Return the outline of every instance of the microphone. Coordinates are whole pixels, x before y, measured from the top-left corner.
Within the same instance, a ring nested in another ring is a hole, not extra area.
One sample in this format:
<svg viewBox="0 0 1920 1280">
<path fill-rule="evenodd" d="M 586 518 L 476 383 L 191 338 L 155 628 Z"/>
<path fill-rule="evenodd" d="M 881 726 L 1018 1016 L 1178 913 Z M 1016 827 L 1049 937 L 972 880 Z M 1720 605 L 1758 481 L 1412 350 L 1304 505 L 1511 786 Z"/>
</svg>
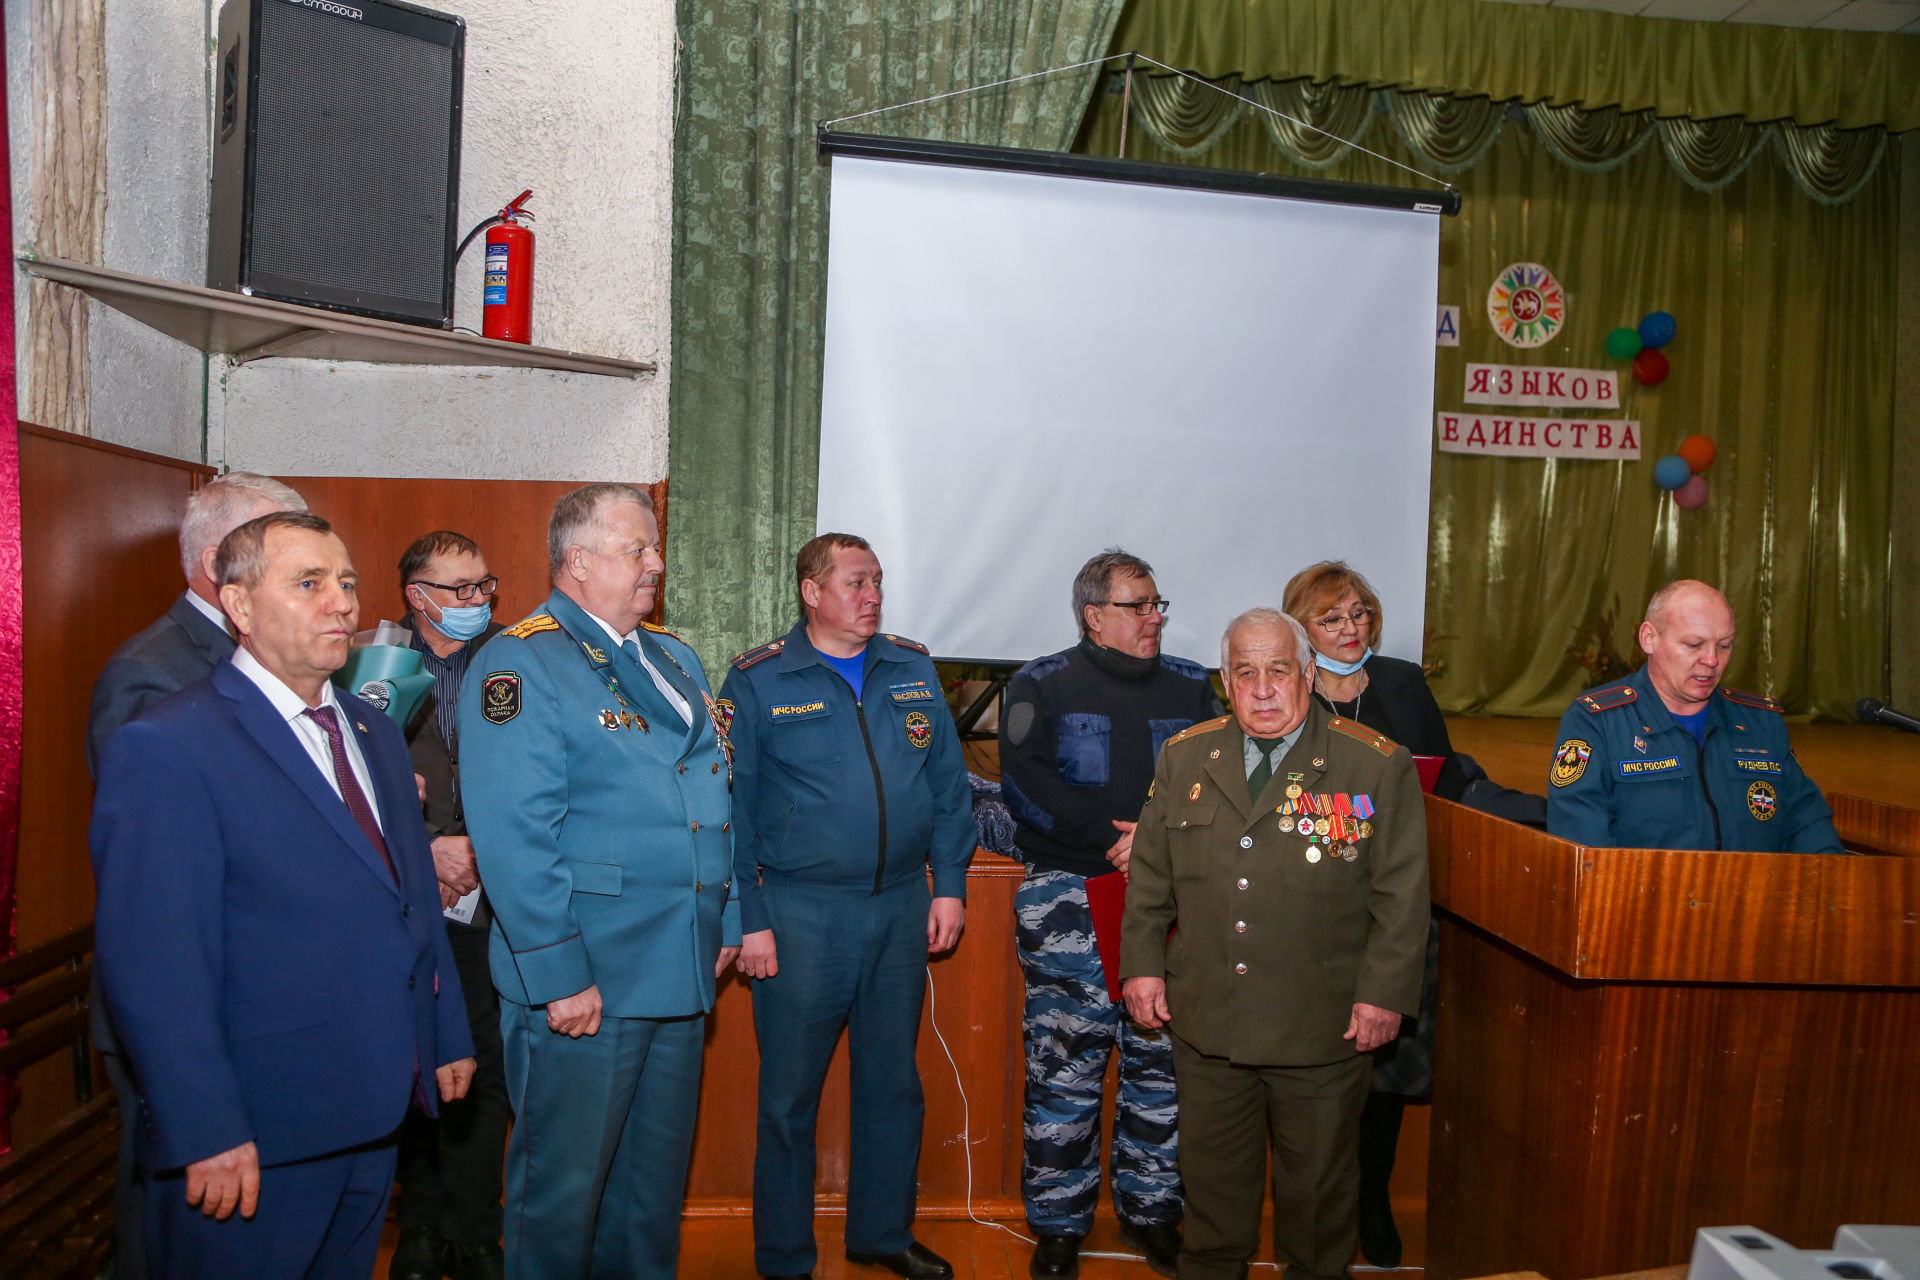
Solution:
<svg viewBox="0 0 1920 1280">
<path fill-rule="evenodd" d="M 1862 723 L 1880 723 L 1911 732 L 1920 733 L 1920 720 L 1892 709 L 1882 702 L 1872 698 L 1863 698 L 1856 705 L 1856 715 Z"/>
</svg>

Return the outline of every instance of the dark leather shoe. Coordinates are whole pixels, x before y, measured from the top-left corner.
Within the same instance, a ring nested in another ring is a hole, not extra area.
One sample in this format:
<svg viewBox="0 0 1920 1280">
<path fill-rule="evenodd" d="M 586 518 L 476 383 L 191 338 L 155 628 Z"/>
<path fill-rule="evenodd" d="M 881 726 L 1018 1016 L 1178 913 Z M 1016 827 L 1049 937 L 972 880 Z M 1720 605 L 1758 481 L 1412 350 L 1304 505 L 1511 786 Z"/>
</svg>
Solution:
<svg viewBox="0 0 1920 1280">
<path fill-rule="evenodd" d="M 448 1242 L 446 1256 L 446 1274 L 449 1280 L 504 1280 L 505 1274 L 503 1248 L 498 1242 L 482 1243 Z"/>
<path fill-rule="evenodd" d="M 1399 1268 L 1403 1254 L 1403 1243 L 1393 1218 L 1390 1199 L 1382 1188 L 1377 1194 L 1361 1194 L 1358 1205 L 1358 1231 L 1361 1250 L 1369 1264 L 1386 1269 Z"/>
<path fill-rule="evenodd" d="M 389 1271 L 389 1280 L 443 1280 L 447 1246 L 438 1234 L 427 1230 L 402 1228 Z"/>
<path fill-rule="evenodd" d="M 1029 1265 L 1029 1273 L 1033 1280 L 1070 1280 L 1078 1275 L 1078 1257 L 1083 1237 L 1068 1235 L 1041 1235 L 1038 1240 Z"/>
<path fill-rule="evenodd" d="M 1122 1219 L 1119 1223 L 1119 1236 L 1122 1242 L 1140 1251 L 1151 1269 L 1160 1276 L 1177 1277 L 1177 1262 L 1182 1243 L 1179 1223 L 1137 1223 Z"/>
<path fill-rule="evenodd" d="M 906 1250 L 893 1254 L 874 1254 L 847 1250 L 845 1256 L 851 1262 L 861 1265 L 881 1266 L 909 1280 L 950 1280 L 954 1273 L 951 1265 L 920 1243 L 913 1241 Z"/>
</svg>

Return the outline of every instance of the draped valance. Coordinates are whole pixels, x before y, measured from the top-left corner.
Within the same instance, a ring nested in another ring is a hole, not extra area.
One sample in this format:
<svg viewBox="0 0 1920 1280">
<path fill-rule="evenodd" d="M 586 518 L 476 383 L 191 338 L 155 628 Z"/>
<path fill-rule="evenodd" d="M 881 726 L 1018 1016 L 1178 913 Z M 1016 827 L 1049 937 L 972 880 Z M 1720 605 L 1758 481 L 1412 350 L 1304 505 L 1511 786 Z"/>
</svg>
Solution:
<svg viewBox="0 0 1920 1280">
<path fill-rule="evenodd" d="M 1704 121 L 1735 115 L 1755 125 L 1780 120 L 1852 130 L 1876 125 L 1894 133 L 1920 127 L 1920 36 L 1782 27 L 1748 23 L 1664 20 L 1550 6 L 1490 3 L 1485 0 L 1129 0 L 1110 49 L 1135 52 L 1211 79 L 1334 81 L 1532 104 L 1574 105 Z"/>
</svg>

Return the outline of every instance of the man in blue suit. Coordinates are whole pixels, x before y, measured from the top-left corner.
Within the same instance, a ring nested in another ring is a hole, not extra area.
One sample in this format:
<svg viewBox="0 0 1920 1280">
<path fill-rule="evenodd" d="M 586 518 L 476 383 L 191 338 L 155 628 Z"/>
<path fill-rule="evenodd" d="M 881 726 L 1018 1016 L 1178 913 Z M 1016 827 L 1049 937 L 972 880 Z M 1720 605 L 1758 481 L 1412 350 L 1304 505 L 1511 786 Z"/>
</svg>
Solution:
<svg viewBox="0 0 1920 1280">
<path fill-rule="evenodd" d="M 395 1163 L 393 1136 L 411 1101 L 427 1109 L 463 1094 L 474 1070 L 463 1002 L 437 909 L 437 884 L 404 741 L 393 723 L 334 693 L 328 677 L 345 662 L 358 615 L 357 580 L 344 546 L 320 517 L 283 511 L 247 522 L 226 537 L 215 560 L 222 604 L 240 639 L 230 661 L 114 734 L 103 751 L 91 839 L 98 894 L 95 949 L 104 993 L 139 1095 L 139 1146 L 151 1179 L 147 1203 L 149 1268 L 160 1277 L 365 1277 L 371 1272 Z"/>
<path fill-rule="evenodd" d="M 495 917 L 490 966 L 499 995 L 508 1087 L 516 1119 L 507 1152 L 505 1253 L 508 1274 L 523 1280 L 608 1276 L 669 1280 L 675 1275 L 681 1212 L 697 1107 L 706 1022 L 718 975 L 736 956 L 739 928 L 733 888 L 728 746 L 698 658 L 679 638 L 642 621 L 653 608 L 663 567 L 651 498 L 634 486 L 593 483 L 558 501 L 548 527 L 553 593 L 537 612 L 489 641 L 469 667 L 457 713 L 467 828 Z"/>
<path fill-rule="evenodd" d="M 276 510 L 305 511 L 306 503 L 296 491 L 268 477 L 233 471 L 206 483 L 189 495 L 177 535 L 186 589 L 163 615 L 119 647 L 101 672 L 92 691 L 85 756 L 89 773 L 98 777 L 99 757 L 108 739 L 127 722 L 178 691 L 207 677 L 236 647 L 221 609 L 213 568 L 218 546 L 227 534 L 244 522 Z M 115 1280 L 146 1280 L 144 1190 L 137 1171 L 134 1116 L 138 1099 L 105 1011 L 96 973 L 90 1000 L 93 1046 L 102 1053 L 107 1074 L 126 1121 L 115 1168 Z"/>
</svg>

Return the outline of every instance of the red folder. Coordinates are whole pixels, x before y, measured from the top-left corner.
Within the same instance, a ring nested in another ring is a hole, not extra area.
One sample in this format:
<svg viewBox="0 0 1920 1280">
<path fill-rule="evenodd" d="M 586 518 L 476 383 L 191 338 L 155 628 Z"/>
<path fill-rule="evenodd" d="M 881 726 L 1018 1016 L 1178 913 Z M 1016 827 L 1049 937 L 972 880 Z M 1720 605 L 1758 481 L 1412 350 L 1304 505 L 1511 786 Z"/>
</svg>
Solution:
<svg viewBox="0 0 1920 1280">
<path fill-rule="evenodd" d="M 1416 766 L 1422 790 L 1427 793 L 1432 793 L 1444 764 L 1444 757 L 1415 754 L 1413 758 Z"/>
<path fill-rule="evenodd" d="M 1098 949 L 1110 1000 L 1117 1005 L 1121 1000 L 1119 970 L 1122 920 L 1125 906 L 1127 882 L 1125 876 L 1116 871 L 1085 879 L 1085 884 Z"/>
</svg>

